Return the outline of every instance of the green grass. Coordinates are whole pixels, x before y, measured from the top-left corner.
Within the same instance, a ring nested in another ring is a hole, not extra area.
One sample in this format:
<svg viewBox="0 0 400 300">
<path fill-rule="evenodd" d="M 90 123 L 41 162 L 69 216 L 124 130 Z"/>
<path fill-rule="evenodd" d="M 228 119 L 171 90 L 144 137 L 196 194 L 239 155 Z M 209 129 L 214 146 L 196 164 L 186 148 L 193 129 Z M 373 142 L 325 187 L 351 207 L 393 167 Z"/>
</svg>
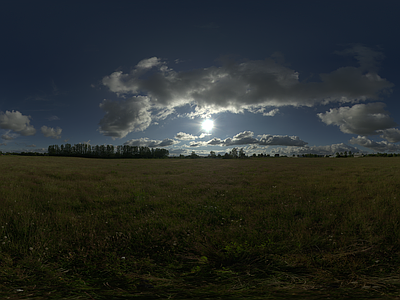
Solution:
<svg viewBox="0 0 400 300">
<path fill-rule="evenodd" d="M 287 158 L 221 160 L 217 159 L 111 160 L 76 158 L 2 156 L 0 162 L 0 298 L 9 299 L 221 299 L 257 299 L 345 297 L 383 298 L 392 299 L 399 297 L 400 281 L 400 158 L 295 159 Z"/>
</svg>

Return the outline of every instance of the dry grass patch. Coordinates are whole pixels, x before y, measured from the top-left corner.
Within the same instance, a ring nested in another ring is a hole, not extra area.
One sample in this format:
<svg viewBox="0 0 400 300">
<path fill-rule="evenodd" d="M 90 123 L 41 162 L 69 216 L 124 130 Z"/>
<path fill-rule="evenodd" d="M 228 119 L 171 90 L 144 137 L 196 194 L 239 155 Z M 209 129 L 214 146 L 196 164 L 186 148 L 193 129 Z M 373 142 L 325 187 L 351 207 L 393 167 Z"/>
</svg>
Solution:
<svg viewBox="0 0 400 300">
<path fill-rule="evenodd" d="M 264 296 L 279 297 L 307 290 L 319 295 L 347 293 L 394 296 L 398 288 L 399 264 L 400 219 L 398 158 L 297 159 L 285 158 L 231 160 L 205 159 L 190 160 L 100 159 L 8 156 L 0 158 L 0 232 L 1 296 L 14 298 L 33 297 L 51 297 L 107 299 L 111 295 L 123 297 L 198 298 L 209 296 L 251 297 Z"/>
</svg>

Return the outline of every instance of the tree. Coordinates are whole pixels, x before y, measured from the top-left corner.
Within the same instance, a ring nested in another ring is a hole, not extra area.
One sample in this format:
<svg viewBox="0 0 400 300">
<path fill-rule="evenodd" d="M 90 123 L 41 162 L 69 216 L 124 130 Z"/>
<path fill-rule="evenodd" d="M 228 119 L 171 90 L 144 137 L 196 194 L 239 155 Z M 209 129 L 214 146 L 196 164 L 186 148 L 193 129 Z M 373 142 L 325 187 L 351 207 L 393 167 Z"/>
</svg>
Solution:
<svg viewBox="0 0 400 300">
<path fill-rule="evenodd" d="M 57 145 L 51 145 L 49 146 L 48 147 L 48 155 L 57 155 L 56 149 L 55 146 Z"/>
<path fill-rule="evenodd" d="M 239 157 L 241 158 L 245 158 L 246 156 L 243 148 L 242 147 L 239 151 Z"/>
<path fill-rule="evenodd" d="M 114 146 L 112 145 L 107 145 L 106 148 L 106 156 L 109 157 L 113 157 L 114 155 Z"/>
<path fill-rule="evenodd" d="M 72 153 L 72 148 L 71 144 L 65 144 L 64 149 L 65 154 L 67 155 L 71 155 Z"/>
<path fill-rule="evenodd" d="M 57 145 L 52 145 L 48 146 L 48 155 L 76 156 L 112 158 L 114 157 L 135 158 L 164 158 L 169 156 L 169 152 L 167 149 L 157 148 L 142 147 L 125 145 L 123 146 L 117 146 L 116 151 L 113 145 L 100 145 L 92 146 L 85 144 L 75 144 L 73 147 L 69 144 L 59 146 Z"/>
<path fill-rule="evenodd" d="M 208 155 L 212 158 L 216 158 L 216 153 L 214 151 L 210 151 L 210 155 Z"/>
<path fill-rule="evenodd" d="M 237 158 L 238 156 L 238 152 L 237 148 L 233 148 L 230 153 L 231 157 L 233 158 Z"/>
<path fill-rule="evenodd" d="M 169 151 L 165 149 L 156 148 L 154 151 L 154 158 L 164 158 L 168 157 L 169 153 Z"/>
<path fill-rule="evenodd" d="M 196 151 L 192 151 L 191 156 L 190 154 L 190 158 L 198 158 L 199 156 L 194 152 Z"/>
</svg>

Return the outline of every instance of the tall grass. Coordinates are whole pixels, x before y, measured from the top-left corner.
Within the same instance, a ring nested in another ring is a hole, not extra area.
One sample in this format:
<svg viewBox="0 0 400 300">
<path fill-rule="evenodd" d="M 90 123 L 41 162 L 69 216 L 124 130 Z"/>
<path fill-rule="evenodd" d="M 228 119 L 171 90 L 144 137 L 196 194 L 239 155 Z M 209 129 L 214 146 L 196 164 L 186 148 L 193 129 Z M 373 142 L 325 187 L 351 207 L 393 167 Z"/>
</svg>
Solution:
<svg viewBox="0 0 400 300">
<path fill-rule="evenodd" d="M 399 285 L 400 207 L 399 158 L 300 159 L 283 158 L 232 160 L 205 159 L 191 160 L 107 160 L 76 158 L 2 156 L 0 160 L 0 296 L 12 299 L 35 298 L 106 299 L 117 297 L 180 298 L 218 296 L 240 297 L 244 295 L 287 297 L 288 293 L 310 293 L 309 297 L 322 293 L 364 293 L 394 296 Z"/>
</svg>

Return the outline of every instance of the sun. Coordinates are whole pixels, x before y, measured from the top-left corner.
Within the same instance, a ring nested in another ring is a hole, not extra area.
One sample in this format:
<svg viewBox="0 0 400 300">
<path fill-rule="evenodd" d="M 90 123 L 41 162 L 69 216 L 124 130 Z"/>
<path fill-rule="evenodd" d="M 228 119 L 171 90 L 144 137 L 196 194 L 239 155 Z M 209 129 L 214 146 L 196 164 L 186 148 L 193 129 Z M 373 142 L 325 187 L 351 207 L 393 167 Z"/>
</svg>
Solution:
<svg viewBox="0 0 400 300">
<path fill-rule="evenodd" d="M 203 130 L 208 131 L 206 132 L 210 132 L 213 128 L 214 124 L 213 120 L 209 119 L 207 119 L 202 122 L 202 126 Z"/>
</svg>

